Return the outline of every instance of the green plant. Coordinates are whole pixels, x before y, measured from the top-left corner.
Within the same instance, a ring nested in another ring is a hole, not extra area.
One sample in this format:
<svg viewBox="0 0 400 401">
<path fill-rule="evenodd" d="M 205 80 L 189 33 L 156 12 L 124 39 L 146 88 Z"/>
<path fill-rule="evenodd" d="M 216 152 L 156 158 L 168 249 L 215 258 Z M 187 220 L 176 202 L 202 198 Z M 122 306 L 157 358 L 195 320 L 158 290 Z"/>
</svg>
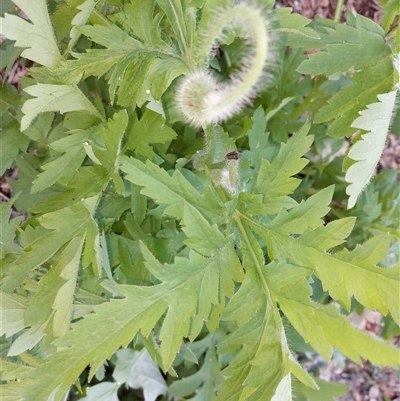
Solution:
<svg viewBox="0 0 400 401">
<path fill-rule="evenodd" d="M 335 304 L 325 305 L 312 297 L 313 276 L 339 305 L 349 311 L 352 299 L 399 322 L 399 266 L 380 267 L 397 235 L 389 212 L 382 235 L 364 237 L 366 243 L 345 246 L 356 220 L 340 208 L 329 209 L 332 198 L 345 201 L 343 178 L 333 161 L 318 160 L 308 165 L 307 151 L 320 156 L 319 144 L 340 148 L 344 137 L 359 132 L 345 162 L 350 208 L 371 176 L 383 146 L 395 107 L 398 73 L 391 59 L 400 52 L 391 34 L 399 35 L 393 1 L 385 3 L 384 29 L 363 17 L 348 14 L 346 26 L 323 18 L 312 22 L 283 8 L 270 11 L 273 1 L 234 4 L 231 0 L 142 0 L 78 0 L 52 1 L 38 0 L 12 0 L 32 22 L 8 13 L 1 21 L 3 34 L 24 49 L 21 55 L 37 63 L 24 80 L 21 97 L 8 85 L 2 85 L 2 172 L 15 164 L 20 172 L 11 203 L 1 203 L 2 309 L 3 396 L 13 400 L 66 400 L 71 385 L 80 390 L 95 376 L 102 380 L 105 360 L 112 359 L 116 384 L 92 386 L 87 399 L 95 399 L 107 387 L 107 398 L 116 400 L 119 384 L 138 385 L 129 375 L 144 347 L 168 378 L 153 394 L 144 381 L 145 399 L 155 399 L 159 394 L 202 400 L 238 400 L 291 400 L 293 378 L 297 389 L 312 398 L 318 383 L 296 360 L 285 333 L 294 330 L 327 361 L 334 347 L 357 362 L 362 357 L 376 364 L 397 366 L 399 350 L 353 327 Z M 8 221 L 13 206 L 27 215 Z M 393 193 L 385 203 L 387 211 L 397 195 Z M 322 49 L 309 57 L 303 52 L 310 49 Z M 124 353 L 117 349 L 129 346 L 137 350 Z M 10 63 L 17 55 L 6 48 Z M 132 366 L 125 360 L 132 353 Z"/>
</svg>

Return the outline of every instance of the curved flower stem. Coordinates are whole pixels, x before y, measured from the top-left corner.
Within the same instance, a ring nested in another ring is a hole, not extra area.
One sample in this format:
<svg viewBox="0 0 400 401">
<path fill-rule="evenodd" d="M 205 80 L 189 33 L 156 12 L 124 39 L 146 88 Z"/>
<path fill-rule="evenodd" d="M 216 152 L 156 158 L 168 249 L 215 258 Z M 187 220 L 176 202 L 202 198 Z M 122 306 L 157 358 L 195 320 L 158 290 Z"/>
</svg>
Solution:
<svg viewBox="0 0 400 401">
<path fill-rule="evenodd" d="M 245 4 L 239 4 L 231 9 L 223 12 L 219 19 L 214 22 L 212 29 L 209 26 L 206 33 L 198 32 L 199 36 L 203 36 L 203 40 L 200 40 L 201 47 L 198 62 L 204 65 L 208 58 L 211 49 L 220 36 L 223 29 L 231 24 L 236 20 L 241 20 L 247 26 L 241 27 L 246 35 L 254 34 L 254 43 L 253 56 L 245 62 L 245 74 L 241 74 L 242 81 L 236 86 L 224 100 L 228 102 L 233 102 L 251 88 L 257 81 L 263 71 L 268 52 L 268 36 L 264 20 L 259 11 Z"/>
<path fill-rule="evenodd" d="M 178 105 L 186 120 L 197 126 L 205 126 L 212 123 L 217 123 L 228 118 L 241 109 L 257 91 L 256 87 L 262 77 L 268 54 L 269 40 L 265 18 L 261 14 L 259 10 L 245 3 L 241 3 L 227 10 L 220 11 L 215 20 L 197 33 L 198 40 L 195 47 L 195 64 L 199 67 L 183 79 L 177 97 Z M 236 73 L 231 76 L 228 82 L 221 82 L 207 70 L 207 63 L 213 46 L 224 37 L 224 29 L 236 28 L 242 36 L 246 38 L 249 46 L 246 57 L 242 58 L 240 67 Z"/>
</svg>

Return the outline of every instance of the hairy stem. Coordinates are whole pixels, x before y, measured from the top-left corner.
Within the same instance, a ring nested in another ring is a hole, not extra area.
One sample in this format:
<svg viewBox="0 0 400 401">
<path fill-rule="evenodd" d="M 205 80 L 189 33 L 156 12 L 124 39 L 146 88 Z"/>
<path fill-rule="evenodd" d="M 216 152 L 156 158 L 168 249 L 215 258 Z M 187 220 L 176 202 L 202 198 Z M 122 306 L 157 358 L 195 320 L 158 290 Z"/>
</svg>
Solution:
<svg viewBox="0 0 400 401">
<path fill-rule="evenodd" d="M 257 9 L 243 3 L 220 12 L 217 19 L 198 32 L 198 40 L 195 53 L 196 63 L 199 69 L 187 75 L 182 81 L 177 97 L 178 105 L 186 120 L 197 126 L 205 126 L 212 123 L 218 123 L 230 117 L 242 108 L 256 92 L 256 87 L 263 74 L 267 58 L 269 45 L 268 34 L 265 19 Z M 243 37 L 247 38 L 248 47 L 247 56 L 241 60 L 241 65 L 238 71 L 230 77 L 229 81 L 221 82 L 206 69 L 209 56 L 213 46 L 224 38 L 223 30 L 235 27 Z"/>
</svg>

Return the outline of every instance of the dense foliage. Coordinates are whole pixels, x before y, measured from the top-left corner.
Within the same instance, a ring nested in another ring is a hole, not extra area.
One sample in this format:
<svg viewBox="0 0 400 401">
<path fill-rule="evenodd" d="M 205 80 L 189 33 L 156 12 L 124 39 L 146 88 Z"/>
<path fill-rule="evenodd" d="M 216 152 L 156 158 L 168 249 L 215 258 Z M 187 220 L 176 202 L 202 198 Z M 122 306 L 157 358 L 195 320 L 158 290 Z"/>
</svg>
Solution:
<svg viewBox="0 0 400 401">
<path fill-rule="evenodd" d="M 395 171 L 383 171 L 372 179 L 390 128 L 400 127 L 395 101 L 399 87 L 399 31 L 397 0 L 383 0 L 382 27 L 361 16 L 348 15 L 346 24 L 320 18 L 311 21 L 267 0 L 236 3 L 232 0 L 2 0 L 1 32 L 8 40 L 2 45 L 2 68 L 9 70 L 18 56 L 35 62 L 28 77 L 22 79 L 22 92 L 9 84 L 1 85 L 1 174 L 16 165 L 18 173 L 11 202 L 1 204 L 2 395 L 4 400 L 64 400 L 79 396 L 86 400 L 123 400 L 125 388 L 142 389 L 144 400 L 164 399 L 290 401 L 293 389 L 297 399 L 329 399 L 344 392 L 343 386 L 324 383 L 301 366 L 294 351 L 316 351 L 329 362 L 334 348 L 355 361 L 365 358 L 376 364 L 397 366 L 400 354 L 388 341 L 399 329 L 398 209 L 400 200 Z M 385 316 L 385 342 L 352 326 L 346 316 L 353 307 L 377 310 Z M 13 208 L 20 215 L 9 220 Z"/>
</svg>

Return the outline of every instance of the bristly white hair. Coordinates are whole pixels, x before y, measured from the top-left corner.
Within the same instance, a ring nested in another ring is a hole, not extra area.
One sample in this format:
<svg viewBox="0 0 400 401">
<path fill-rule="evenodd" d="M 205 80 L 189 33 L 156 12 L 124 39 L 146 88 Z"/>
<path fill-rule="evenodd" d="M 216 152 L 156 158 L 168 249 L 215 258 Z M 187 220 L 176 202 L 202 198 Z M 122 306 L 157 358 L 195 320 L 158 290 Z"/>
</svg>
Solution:
<svg viewBox="0 0 400 401">
<path fill-rule="evenodd" d="M 227 10 L 219 10 L 206 29 L 198 33 L 199 37 L 196 57 L 198 65 L 205 66 L 188 74 L 182 78 L 176 97 L 178 107 L 186 121 L 198 127 L 222 122 L 241 110 L 257 93 L 263 81 L 266 77 L 265 68 L 270 59 L 270 42 L 266 18 L 258 8 L 244 3 L 240 3 Z M 209 56 L 214 44 L 224 40 L 227 30 L 233 29 L 246 39 L 245 42 L 247 53 L 240 62 L 239 68 L 226 82 L 222 82 L 217 76 L 206 68 L 209 61 Z"/>
</svg>

